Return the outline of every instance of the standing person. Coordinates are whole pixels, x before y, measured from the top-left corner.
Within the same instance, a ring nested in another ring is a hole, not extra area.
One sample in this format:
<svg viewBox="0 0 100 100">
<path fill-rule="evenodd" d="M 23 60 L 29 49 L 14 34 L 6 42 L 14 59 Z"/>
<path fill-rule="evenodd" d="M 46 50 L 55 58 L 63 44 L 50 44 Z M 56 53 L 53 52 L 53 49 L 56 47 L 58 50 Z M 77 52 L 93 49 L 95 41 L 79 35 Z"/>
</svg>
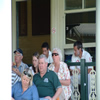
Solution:
<svg viewBox="0 0 100 100">
<path fill-rule="evenodd" d="M 39 100 L 38 92 L 36 87 L 34 83 L 33 82 L 33 78 L 32 71 L 28 68 L 26 68 L 21 75 L 21 82 L 17 82 L 12 88 L 12 98 L 16 100 Z"/>
<path fill-rule="evenodd" d="M 75 62 L 80 62 L 81 59 L 85 59 L 87 63 L 88 62 L 92 62 L 92 58 L 90 54 L 86 51 L 83 49 L 83 47 L 82 42 L 78 41 L 75 42 L 73 48 L 74 46 L 74 54 L 72 56 L 72 60 L 70 61 Z M 92 69 L 92 66 L 88 66 L 88 96 L 90 92 L 90 79 L 89 81 L 90 77 L 89 73 Z M 70 71 L 72 72 L 75 68 L 75 66 L 70 66 Z M 80 74 L 78 76 L 78 83 L 80 86 Z M 73 75 L 71 79 L 72 85 L 72 89 L 73 87 L 73 83 L 74 85 L 73 80 Z M 77 68 L 79 72 L 80 73 L 80 66 L 77 66 Z"/>
<path fill-rule="evenodd" d="M 19 48 L 14 51 L 15 57 L 15 65 L 13 65 L 12 69 L 17 75 L 21 76 L 21 73 L 25 70 L 23 69 L 28 68 L 28 65 L 22 62 L 23 56 L 23 51 Z"/>
<path fill-rule="evenodd" d="M 48 64 L 53 62 L 52 55 L 51 50 L 50 52 L 49 46 L 47 42 L 44 42 L 41 47 L 42 48 L 42 52 L 47 58 Z"/>
<path fill-rule="evenodd" d="M 61 85 L 57 76 L 54 72 L 49 70 L 47 67 L 48 63 L 47 62 L 47 57 L 46 59 L 45 55 L 41 54 L 43 55 L 40 55 L 39 60 L 39 73 L 35 74 L 33 80 L 33 81 L 35 84 L 38 90 L 39 96 L 41 98 L 43 98 L 51 100 L 56 100 L 58 98 L 62 91 L 62 89 Z"/>
<path fill-rule="evenodd" d="M 32 73 L 33 75 L 39 72 L 38 64 L 39 54 L 40 53 L 36 52 L 32 55 L 32 66 L 28 67 L 32 70 Z"/>
<path fill-rule="evenodd" d="M 50 64 L 49 69 L 53 71 L 57 74 L 63 89 L 63 91 L 61 95 L 60 96 L 60 100 L 68 100 L 70 98 L 71 94 L 71 88 L 70 83 L 71 85 L 70 80 L 70 73 L 66 63 L 62 62 L 62 54 L 60 49 L 58 48 L 54 48 L 52 52 L 53 62 L 54 63 Z"/>
</svg>

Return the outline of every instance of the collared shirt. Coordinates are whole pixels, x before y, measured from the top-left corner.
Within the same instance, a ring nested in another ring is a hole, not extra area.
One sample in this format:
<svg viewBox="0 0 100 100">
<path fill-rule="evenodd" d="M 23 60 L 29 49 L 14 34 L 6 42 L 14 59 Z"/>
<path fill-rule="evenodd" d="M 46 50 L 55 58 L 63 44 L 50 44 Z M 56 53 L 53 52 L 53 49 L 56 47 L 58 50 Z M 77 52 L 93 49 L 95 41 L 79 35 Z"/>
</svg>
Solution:
<svg viewBox="0 0 100 100">
<path fill-rule="evenodd" d="M 90 54 L 88 52 L 83 49 L 82 56 L 81 58 L 77 56 L 76 56 L 73 54 L 71 61 L 74 62 L 80 62 L 81 59 L 85 59 L 87 63 L 88 62 L 92 62 L 92 58 Z M 76 67 L 75 66 L 70 66 L 70 70 L 71 68 L 72 70 Z M 94 68 L 92 66 L 88 66 L 88 68 Z M 77 66 L 77 68 L 81 69 L 80 68 L 80 66 Z"/>
<path fill-rule="evenodd" d="M 62 62 L 60 62 L 60 65 L 59 70 L 57 74 L 59 79 L 62 80 L 70 79 L 70 73 L 66 63 Z M 69 85 L 70 86 L 66 86 L 62 85 L 63 90 L 65 95 L 65 100 L 69 100 L 68 99 L 71 95 L 71 86 Z M 49 68 L 50 70 L 54 71 L 55 67 L 53 63 L 51 64 L 50 64 Z"/>
<path fill-rule="evenodd" d="M 88 62 L 92 62 L 92 58 L 90 54 L 86 51 L 83 49 L 82 56 L 80 59 L 80 57 L 76 57 L 73 53 L 72 60 L 70 61 L 75 62 L 80 62 L 81 60 L 81 59 L 85 59 L 87 63 Z M 80 73 L 78 76 L 78 84 L 80 84 Z M 75 69 L 75 66 L 70 66 L 70 69 L 73 70 Z M 90 68 L 93 68 L 93 66 L 88 66 L 88 70 Z M 76 67 L 80 69 L 80 66 L 78 66 Z M 73 79 L 73 76 L 70 78 Z"/>
<path fill-rule="evenodd" d="M 20 73 L 22 73 L 26 67 L 27 69 L 28 67 L 28 65 L 22 62 L 21 63 L 19 67 L 15 66 L 17 65 L 13 66 L 13 68 L 18 68 Z"/>
<path fill-rule="evenodd" d="M 35 74 L 33 78 L 33 81 L 36 86 L 38 90 L 39 96 L 40 98 L 48 96 L 53 97 L 55 94 L 57 89 L 60 88 L 61 88 L 61 84 L 59 80 L 57 75 L 52 71 L 51 72 L 48 68 L 46 74 L 42 77 L 41 78 L 40 73 Z"/>
<path fill-rule="evenodd" d="M 34 84 L 30 87 L 23 93 L 22 84 L 21 82 L 17 82 L 12 88 L 12 97 L 16 100 L 39 100 L 38 92 L 36 86 Z"/>
<path fill-rule="evenodd" d="M 53 62 L 52 55 L 51 51 L 49 49 L 49 55 L 47 59 L 48 63 L 52 63 Z"/>
</svg>

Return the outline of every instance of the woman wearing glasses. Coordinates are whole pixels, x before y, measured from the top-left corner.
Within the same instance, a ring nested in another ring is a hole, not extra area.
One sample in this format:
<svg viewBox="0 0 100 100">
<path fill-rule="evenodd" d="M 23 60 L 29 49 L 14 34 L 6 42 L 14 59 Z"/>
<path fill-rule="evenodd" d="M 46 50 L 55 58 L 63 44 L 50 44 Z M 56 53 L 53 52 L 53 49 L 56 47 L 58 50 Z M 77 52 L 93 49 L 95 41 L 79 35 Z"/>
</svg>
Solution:
<svg viewBox="0 0 100 100">
<path fill-rule="evenodd" d="M 54 63 L 50 64 L 49 69 L 52 70 L 57 74 L 60 81 L 62 85 L 63 91 L 59 98 L 61 100 L 68 100 L 70 98 L 71 94 L 70 79 L 70 73 L 66 63 L 62 62 L 62 54 L 60 49 L 58 48 L 54 48 L 52 52 L 53 62 Z"/>
<path fill-rule="evenodd" d="M 23 72 L 21 76 L 21 80 L 23 80 L 21 82 L 17 82 L 12 88 L 12 98 L 15 100 L 39 100 L 39 98 L 36 86 L 33 84 L 33 78 L 32 71 L 28 68 L 26 68 Z"/>
</svg>

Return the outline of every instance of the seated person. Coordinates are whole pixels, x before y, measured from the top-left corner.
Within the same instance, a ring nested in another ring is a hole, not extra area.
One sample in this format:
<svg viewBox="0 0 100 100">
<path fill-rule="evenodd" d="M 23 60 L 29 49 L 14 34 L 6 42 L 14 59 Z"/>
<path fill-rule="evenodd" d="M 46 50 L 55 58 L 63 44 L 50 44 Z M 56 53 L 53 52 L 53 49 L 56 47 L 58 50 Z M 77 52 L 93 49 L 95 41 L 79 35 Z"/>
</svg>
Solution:
<svg viewBox="0 0 100 100">
<path fill-rule="evenodd" d="M 12 99 L 19 100 L 39 100 L 38 92 L 36 87 L 33 83 L 33 78 L 32 71 L 28 68 L 26 68 L 23 72 L 21 76 L 21 79 L 22 81 L 16 83 L 12 88 Z"/>
<path fill-rule="evenodd" d="M 42 52 L 47 58 L 47 60 L 48 64 L 53 62 L 52 55 L 51 50 L 50 52 L 49 46 L 47 42 L 44 42 L 41 47 L 42 48 Z"/>
<path fill-rule="evenodd" d="M 40 54 L 39 61 L 39 73 L 35 74 L 33 80 L 34 83 L 37 87 L 40 99 L 41 98 L 43 98 L 51 100 L 56 100 L 58 98 L 62 91 L 62 87 L 58 78 L 56 74 L 54 73 L 56 72 L 51 71 L 47 68 L 47 64 L 48 65 L 46 56 L 42 54 L 41 56 Z"/>
<path fill-rule="evenodd" d="M 32 66 L 31 66 L 28 68 L 32 70 L 32 73 L 33 75 L 39 72 L 38 63 L 39 54 L 40 53 L 36 52 L 32 55 Z"/>
<path fill-rule="evenodd" d="M 71 88 L 70 75 L 69 68 L 68 70 L 67 64 L 62 61 L 62 54 L 60 49 L 58 48 L 54 48 L 52 52 L 53 62 L 54 63 L 50 64 L 49 69 L 53 71 L 57 74 L 63 89 L 63 91 L 60 96 L 60 98 L 59 96 L 60 100 L 68 100 L 70 98 L 71 94 Z"/>
<path fill-rule="evenodd" d="M 21 79 L 13 70 L 12 72 L 12 87 L 17 81 L 21 81 Z"/>
<path fill-rule="evenodd" d="M 22 62 L 23 56 L 23 51 L 19 48 L 14 51 L 15 57 L 15 63 L 12 68 L 12 69 L 17 75 L 21 76 L 21 74 L 24 70 L 24 69 L 28 67 L 28 65 Z"/>
</svg>

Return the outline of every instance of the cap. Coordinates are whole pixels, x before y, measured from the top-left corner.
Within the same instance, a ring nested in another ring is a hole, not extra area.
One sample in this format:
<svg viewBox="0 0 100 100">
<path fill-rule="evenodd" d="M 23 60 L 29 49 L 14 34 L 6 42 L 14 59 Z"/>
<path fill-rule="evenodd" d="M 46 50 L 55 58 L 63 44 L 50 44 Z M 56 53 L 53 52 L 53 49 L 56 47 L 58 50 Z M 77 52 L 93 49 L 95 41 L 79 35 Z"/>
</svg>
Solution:
<svg viewBox="0 0 100 100">
<path fill-rule="evenodd" d="M 23 51 L 19 48 L 17 48 L 14 52 L 14 53 L 18 52 L 22 54 L 23 56 Z"/>
</svg>

